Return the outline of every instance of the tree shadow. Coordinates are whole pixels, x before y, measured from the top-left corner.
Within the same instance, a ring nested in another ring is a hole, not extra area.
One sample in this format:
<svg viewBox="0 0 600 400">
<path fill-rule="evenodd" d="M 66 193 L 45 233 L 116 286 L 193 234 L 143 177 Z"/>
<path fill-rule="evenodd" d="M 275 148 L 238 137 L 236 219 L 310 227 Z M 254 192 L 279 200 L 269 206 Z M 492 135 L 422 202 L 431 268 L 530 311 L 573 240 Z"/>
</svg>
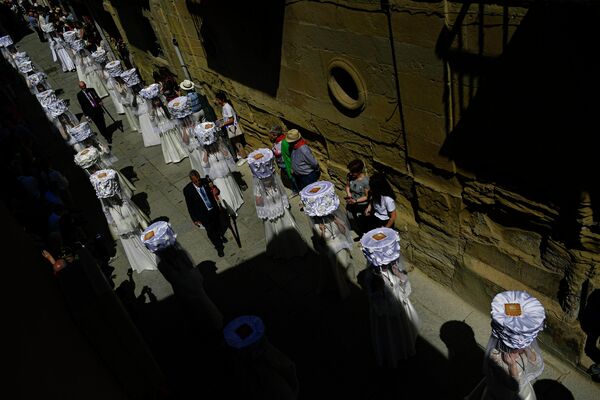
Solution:
<svg viewBox="0 0 600 400">
<path fill-rule="evenodd" d="M 589 356 L 596 364 L 600 364 L 600 349 L 598 346 L 598 340 L 600 337 L 600 289 L 595 289 L 588 297 L 579 319 L 580 319 L 581 327 L 587 336 L 584 348 L 585 354 Z"/>
</svg>

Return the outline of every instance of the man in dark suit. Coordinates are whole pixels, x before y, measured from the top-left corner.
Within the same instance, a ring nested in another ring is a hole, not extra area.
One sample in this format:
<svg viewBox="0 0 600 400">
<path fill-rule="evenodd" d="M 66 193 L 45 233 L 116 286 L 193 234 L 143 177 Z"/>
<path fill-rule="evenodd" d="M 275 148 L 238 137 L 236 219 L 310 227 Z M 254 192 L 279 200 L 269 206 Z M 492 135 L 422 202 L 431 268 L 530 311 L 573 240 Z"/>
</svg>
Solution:
<svg viewBox="0 0 600 400">
<path fill-rule="evenodd" d="M 102 107 L 102 101 L 97 94 L 94 88 L 87 88 L 85 81 L 80 81 L 79 86 L 81 90 L 77 94 L 77 98 L 81 107 L 83 114 L 90 118 L 94 122 L 102 136 L 106 139 L 109 144 L 112 144 L 112 134 L 108 132 L 104 117 L 104 111 Z"/>
<path fill-rule="evenodd" d="M 219 256 L 224 257 L 223 246 L 225 240 L 222 229 L 220 208 L 210 187 L 207 180 L 200 177 L 199 171 L 193 170 L 189 174 L 190 182 L 184 187 L 183 192 L 190 217 L 196 226 L 204 226 L 207 232 L 208 237 L 213 244 Z"/>
</svg>

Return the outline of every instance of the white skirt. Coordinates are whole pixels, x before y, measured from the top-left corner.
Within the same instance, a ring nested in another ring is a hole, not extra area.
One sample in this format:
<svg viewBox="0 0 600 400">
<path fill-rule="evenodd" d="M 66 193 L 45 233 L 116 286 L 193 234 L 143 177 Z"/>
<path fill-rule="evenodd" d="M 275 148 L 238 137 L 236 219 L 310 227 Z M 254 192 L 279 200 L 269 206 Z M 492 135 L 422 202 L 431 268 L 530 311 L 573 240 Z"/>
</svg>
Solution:
<svg viewBox="0 0 600 400">
<path fill-rule="evenodd" d="M 76 69 L 76 68 L 71 57 L 68 53 L 64 48 L 57 48 L 56 53 L 60 62 L 61 63 L 63 72 L 72 71 Z"/>
<path fill-rule="evenodd" d="M 237 183 L 231 174 L 230 174 L 222 178 L 218 178 L 213 180 L 214 183 L 220 191 L 220 196 L 224 203 L 226 203 L 227 208 L 230 209 L 236 213 L 244 202 L 243 198 L 242 193 Z"/>
<path fill-rule="evenodd" d="M 129 124 L 130 128 L 135 131 L 139 131 L 140 130 L 139 126 L 139 122 L 138 118 L 135 114 L 132 107 L 123 105 L 124 111 Z"/>
<path fill-rule="evenodd" d="M 108 89 L 108 93 L 113 104 L 116 110 L 117 114 L 121 114 L 121 115 L 125 113 L 123 105 L 120 103 L 118 95 L 115 89 L 110 88 L 106 88 Z"/>
<path fill-rule="evenodd" d="M 143 142 L 145 147 L 149 147 L 157 145 L 161 143 L 160 137 L 157 132 L 157 129 L 152 122 L 148 113 L 142 113 L 139 117 L 139 123 L 142 135 Z"/>
<path fill-rule="evenodd" d="M 267 256 L 277 259 L 290 259 L 296 257 L 301 257 L 307 252 L 308 247 L 299 232 L 293 217 L 288 209 L 285 209 L 284 214 L 275 220 L 263 220 L 265 229 L 266 249 Z"/>
<path fill-rule="evenodd" d="M 88 86 L 94 88 L 100 98 L 104 98 L 109 95 L 106 87 L 103 81 L 100 77 L 97 71 L 88 69 L 87 72 L 87 78 Z"/>
<path fill-rule="evenodd" d="M 173 128 L 162 133 L 160 137 L 163 155 L 166 163 L 177 163 L 186 158 L 190 154 L 184 148 L 180 138 L 180 133 L 177 129 Z"/>
<path fill-rule="evenodd" d="M 128 237 L 121 237 L 121 242 L 131 267 L 135 271 L 139 273 L 148 270 L 157 270 L 157 257 L 147 249 L 142 242 L 138 234 L 134 234 Z"/>
<path fill-rule="evenodd" d="M 202 164 L 201 159 L 202 155 L 200 151 L 198 149 L 194 149 L 190 154 L 189 152 L 189 158 L 191 166 L 191 169 L 194 170 L 198 171 L 201 177 L 204 177 L 204 169 L 202 168 Z"/>
</svg>

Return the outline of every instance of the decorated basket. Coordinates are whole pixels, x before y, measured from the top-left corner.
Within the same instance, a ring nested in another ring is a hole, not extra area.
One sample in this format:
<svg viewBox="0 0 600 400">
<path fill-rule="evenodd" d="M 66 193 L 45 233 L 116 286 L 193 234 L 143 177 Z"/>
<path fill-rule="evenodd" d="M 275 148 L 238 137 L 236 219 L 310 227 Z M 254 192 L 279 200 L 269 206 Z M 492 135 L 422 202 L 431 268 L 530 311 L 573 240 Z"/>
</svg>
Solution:
<svg viewBox="0 0 600 400">
<path fill-rule="evenodd" d="M 332 214 L 339 207 L 340 201 L 338 197 L 335 193 L 335 189 L 333 183 L 326 181 L 318 181 L 305 187 L 300 193 L 301 199 L 304 205 L 304 212 L 311 217 L 322 217 Z"/>
<path fill-rule="evenodd" d="M 159 96 L 160 92 L 160 86 L 158 83 L 154 83 L 140 90 L 140 95 L 144 98 L 148 100 L 150 100 Z"/>
<path fill-rule="evenodd" d="M 29 61 L 30 61 L 30 58 L 26 52 L 17 52 L 12 55 L 12 56 L 16 63 L 19 65 L 24 62 Z"/>
<path fill-rule="evenodd" d="M 96 192 L 97 197 L 100 199 L 112 197 L 120 193 L 120 189 L 118 181 L 118 177 L 115 170 L 109 169 L 105 169 L 96 172 L 90 176 L 90 181 Z"/>
<path fill-rule="evenodd" d="M 159 221 L 152 224 L 145 229 L 141 235 L 141 239 L 144 244 L 150 251 L 154 253 L 172 246 L 176 243 L 177 234 L 173 231 L 172 226 L 167 222 L 163 221 Z"/>
<path fill-rule="evenodd" d="M 128 87 L 132 87 L 140 83 L 140 78 L 135 68 L 133 68 L 128 70 L 121 73 L 120 76 Z"/>
<path fill-rule="evenodd" d="M 54 92 L 54 90 L 50 89 L 47 90 L 40 93 L 36 94 L 36 96 L 41 105 L 46 108 L 51 104 L 57 102 L 58 100 Z"/>
<path fill-rule="evenodd" d="M 67 105 L 65 101 L 61 99 L 58 99 L 58 100 L 49 104 L 46 108 L 49 114 L 54 118 L 56 118 L 62 114 L 68 109 Z"/>
<path fill-rule="evenodd" d="M 248 155 L 247 160 L 248 164 L 253 175 L 259 178 L 263 179 L 272 176 L 275 171 L 274 154 L 270 149 L 265 148 L 261 148 L 254 151 Z"/>
<path fill-rule="evenodd" d="M 107 60 L 107 55 L 105 50 L 100 48 L 97 49 L 97 50 L 91 53 L 91 57 L 97 62 L 101 64 L 106 62 Z"/>
<path fill-rule="evenodd" d="M 105 67 L 105 69 L 109 75 L 109 76 L 114 78 L 115 77 L 120 76 L 123 71 L 122 69 L 121 62 L 118 60 L 113 60 L 115 61 L 108 62 Z"/>
<path fill-rule="evenodd" d="M 0 37 L 0 47 L 8 47 L 12 45 L 13 44 L 13 40 L 12 39 L 9 35 L 5 35 L 5 36 Z"/>
<path fill-rule="evenodd" d="M 43 32 L 48 33 L 55 31 L 55 28 L 53 23 L 48 23 L 46 24 L 42 24 L 41 27 L 40 27 Z"/>
<path fill-rule="evenodd" d="M 17 67 L 19 71 L 20 72 L 24 74 L 34 71 L 33 65 L 32 65 L 31 61 L 25 61 L 21 63 Z"/>
<path fill-rule="evenodd" d="M 217 134 L 216 127 L 214 122 L 205 122 L 199 123 L 194 127 L 194 132 L 199 141 L 204 145 L 209 145 L 215 143 L 217 139 Z"/>
<path fill-rule="evenodd" d="M 85 148 L 76 154 L 74 157 L 75 164 L 84 169 L 89 168 L 97 163 L 100 158 L 100 153 L 95 147 L 91 146 Z"/>
<path fill-rule="evenodd" d="M 47 79 L 47 75 L 43 72 L 37 72 L 27 76 L 27 80 L 30 85 L 32 86 L 36 86 L 41 83 L 45 81 Z"/>
<path fill-rule="evenodd" d="M 390 264 L 400 258 L 400 239 L 399 235 L 395 230 L 388 228 L 376 228 L 364 234 L 360 241 L 364 255 L 370 265 L 378 267 Z"/>
<path fill-rule="evenodd" d="M 169 111 L 173 117 L 178 118 L 184 118 L 192 114 L 191 104 L 190 103 L 187 96 L 180 96 L 170 101 L 167 106 Z"/>
<path fill-rule="evenodd" d="M 63 38 L 67 43 L 71 43 L 80 38 L 79 37 L 77 30 L 72 30 L 63 33 Z"/>
<path fill-rule="evenodd" d="M 496 295 L 493 300 L 491 305 L 492 327 L 492 335 L 500 341 L 505 346 L 511 349 L 522 349 L 530 345 L 535 339 L 544 326 L 545 318 L 545 311 L 543 306 L 539 300 L 524 291 L 506 291 Z"/>
<path fill-rule="evenodd" d="M 89 124 L 87 121 L 84 121 L 74 127 L 70 128 L 67 130 L 73 141 L 77 143 L 81 142 L 87 139 L 93 135 L 93 133 Z"/>
<path fill-rule="evenodd" d="M 85 43 L 84 41 L 80 39 L 77 39 L 70 43 L 72 49 L 76 52 L 77 52 L 84 49 L 85 47 Z"/>
</svg>

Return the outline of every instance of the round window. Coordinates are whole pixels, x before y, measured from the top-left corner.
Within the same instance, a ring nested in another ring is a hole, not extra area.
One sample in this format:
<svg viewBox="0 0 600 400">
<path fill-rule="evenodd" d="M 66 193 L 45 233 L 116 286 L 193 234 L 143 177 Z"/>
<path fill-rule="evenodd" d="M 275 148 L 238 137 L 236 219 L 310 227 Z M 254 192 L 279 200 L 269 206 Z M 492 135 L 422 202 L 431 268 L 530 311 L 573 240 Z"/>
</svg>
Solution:
<svg viewBox="0 0 600 400">
<path fill-rule="evenodd" d="M 359 112 L 364 109 L 366 101 L 366 88 L 363 79 L 355 68 L 348 62 L 342 59 L 334 59 L 329 63 L 328 70 L 328 87 L 333 100 L 344 109 L 350 111 Z"/>
</svg>

